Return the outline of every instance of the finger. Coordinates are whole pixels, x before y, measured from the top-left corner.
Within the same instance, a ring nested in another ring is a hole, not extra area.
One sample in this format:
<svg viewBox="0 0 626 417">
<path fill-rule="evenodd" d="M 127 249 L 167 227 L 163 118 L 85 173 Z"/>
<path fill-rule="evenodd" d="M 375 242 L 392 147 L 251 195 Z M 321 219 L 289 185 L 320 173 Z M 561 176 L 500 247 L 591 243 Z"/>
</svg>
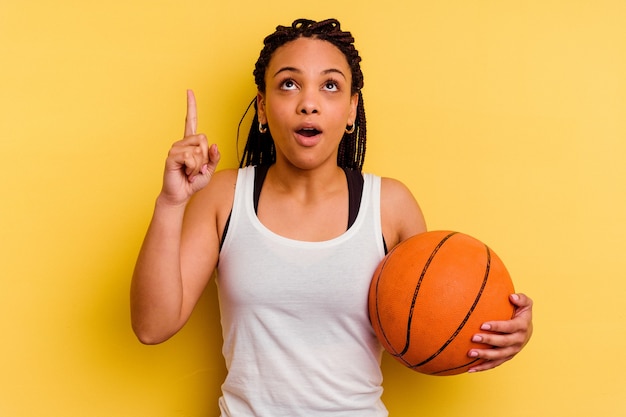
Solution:
<svg viewBox="0 0 626 417">
<path fill-rule="evenodd" d="M 216 167 L 220 157 L 216 144 L 209 147 L 207 139 L 204 134 L 197 134 L 186 137 L 174 143 L 168 155 L 167 166 L 175 170 L 182 170 L 187 179 L 190 183 L 194 183 L 198 176 L 205 176 L 207 180 L 211 178 L 212 174 L 216 171 Z"/>
<path fill-rule="evenodd" d="M 509 334 L 514 333 L 519 331 L 523 331 L 526 323 L 521 317 L 516 317 L 512 319 L 504 321 L 493 321 L 485 323 L 481 326 L 480 330 L 490 332 L 505 334 Z"/>
<path fill-rule="evenodd" d="M 187 136 L 176 142 L 172 143 L 172 148 L 178 148 L 182 149 L 188 147 L 204 147 L 204 151 L 208 150 L 208 145 L 206 135 L 202 134 L 191 135 Z M 204 146 L 203 144 L 204 141 Z"/>
<path fill-rule="evenodd" d="M 208 183 L 214 174 L 217 170 L 217 166 L 219 162 L 220 158 L 220 154 L 218 148 L 216 144 L 212 144 L 209 148 L 208 146 L 207 154 L 208 158 L 203 160 L 203 162 L 198 173 L 188 177 L 190 182 L 193 183 L 198 178 L 202 178 L 204 184 Z"/>
<path fill-rule="evenodd" d="M 195 134 L 197 130 L 197 112 L 196 101 L 195 96 L 192 90 L 187 90 L 187 109 L 185 125 L 185 130 L 184 137 L 190 136 Z"/>
<path fill-rule="evenodd" d="M 218 148 L 216 144 L 212 144 L 208 149 L 208 159 L 202 166 L 200 170 L 200 174 L 206 176 L 210 179 L 217 170 L 217 166 L 221 157 Z"/>
<path fill-rule="evenodd" d="M 508 360 L 514 357 L 519 351 L 511 346 L 506 348 L 477 349 L 473 349 L 468 352 L 468 355 L 470 358 L 487 360 L 492 361 Z"/>
<path fill-rule="evenodd" d="M 533 300 L 529 297 L 522 293 L 519 293 L 515 294 L 511 294 L 510 299 L 511 303 L 515 305 L 517 308 L 522 309 L 531 309 L 533 305 Z"/>
<path fill-rule="evenodd" d="M 525 334 L 522 332 L 515 332 L 517 333 L 505 334 L 477 334 L 472 337 L 472 342 L 477 343 L 488 345 L 495 347 L 504 347 L 519 346 L 520 350 L 525 340 Z"/>
<path fill-rule="evenodd" d="M 195 156 L 197 148 L 186 148 L 181 154 L 181 159 L 180 161 L 186 175 L 188 176 L 192 174 L 197 165 L 196 157 Z"/>
<path fill-rule="evenodd" d="M 204 166 L 206 166 L 203 161 L 200 148 L 196 148 L 191 151 L 185 154 L 185 173 L 189 182 L 193 183 L 198 175 L 204 174 Z"/>
<path fill-rule="evenodd" d="M 200 150 L 194 150 L 201 159 L 199 164 L 204 165 L 209 162 L 209 147 L 207 137 L 203 134 L 194 135 L 192 143 Z"/>
<path fill-rule="evenodd" d="M 209 159 L 203 170 L 203 174 L 207 174 L 212 175 L 216 172 L 217 166 L 221 157 L 219 150 L 216 144 L 214 144 L 209 147 L 208 154 Z"/>
<path fill-rule="evenodd" d="M 509 297 L 511 302 L 515 307 L 515 313 L 513 318 L 509 320 L 491 321 L 486 322 L 481 325 L 481 330 L 505 333 L 511 333 L 522 330 L 532 330 L 532 312 L 533 300 L 523 294 L 513 294 Z"/>
<path fill-rule="evenodd" d="M 492 369 L 503 364 L 505 362 L 509 360 L 510 358 L 508 359 L 498 360 L 494 361 L 490 360 L 487 360 L 481 363 L 481 364 L 471 368 L 468 371 L 469 373 L 480 372 Z"/>
<path fill-rule="evenodd" d="M 186 165 L 186 161 L 191 164 L 189 157 L 193 156 L 201 165 L 209 163 L 209 155 L 208 157 L 209 148 L 206 136 L 202 134 L 187 137 L 173 144 L 170 150 L 169 157 L 174 161 L 176 161 L 182 165 Z"/>
<path fill-rule="evenodd" d="M 183 169 L 186 175 L 188 175 L 194 171 L 198 165 L 202 164 L 202 149 L 198 146 L 187 146 L 175 145 L 170 150 L 167 161 L 171 163 L 171 169 Z"/>
</svg>

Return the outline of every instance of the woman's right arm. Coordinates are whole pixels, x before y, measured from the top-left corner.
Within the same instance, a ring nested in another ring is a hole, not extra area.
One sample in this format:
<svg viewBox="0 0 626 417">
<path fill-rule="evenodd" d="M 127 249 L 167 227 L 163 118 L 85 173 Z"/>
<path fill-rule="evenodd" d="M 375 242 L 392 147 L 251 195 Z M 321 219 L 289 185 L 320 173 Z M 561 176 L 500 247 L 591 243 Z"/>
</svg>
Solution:
<svg viewBox="0 0 626 417">
<path fill-rule="evenodd" d="M 185 126 L 185 137 L 173 145 L 166 160 L 163 187 L 157 199 L 153 216 L 138 257 L 131 285 L 131 319 L 133 330 L 141 342 L 148 344 L 159 343 L 168 339 L 180 329 L 188 319 L 196 303 L 209 280 L 217 262 L 219 249 L 218 222 L 223 216 L 224 207 L 228 204 L 222 189 L 228 190 L 234 174 L 228 170 L 224 175 L 214 174 L 220 157 L 216 145 L 208 146 L 206 136 L 196 133 L 196 108 L 194 94 L 188 91 L 187 119 Z"/>
</svg>

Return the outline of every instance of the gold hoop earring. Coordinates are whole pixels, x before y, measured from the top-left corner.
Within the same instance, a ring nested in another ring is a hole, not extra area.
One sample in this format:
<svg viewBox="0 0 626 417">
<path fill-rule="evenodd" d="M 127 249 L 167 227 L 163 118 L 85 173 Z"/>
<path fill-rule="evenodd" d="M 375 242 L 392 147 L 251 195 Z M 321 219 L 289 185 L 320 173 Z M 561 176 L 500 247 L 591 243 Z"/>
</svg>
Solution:
<svg viewBox="0 0 626 417">
<path fill-rule="evenodd" d="M 347 134 L 351 134 L 355 132 L 356 126 L 354 123 L 352 126 L 347 126 L 345 130 L 345 131 Z"/>
<path fill-rule="evenodd" d="M 258 129 L 261 134 L 263 134 L 267 132 L 268 130 L 269 129 L 265 126 L 260 122 L 259 121 Z"/>
</svg>

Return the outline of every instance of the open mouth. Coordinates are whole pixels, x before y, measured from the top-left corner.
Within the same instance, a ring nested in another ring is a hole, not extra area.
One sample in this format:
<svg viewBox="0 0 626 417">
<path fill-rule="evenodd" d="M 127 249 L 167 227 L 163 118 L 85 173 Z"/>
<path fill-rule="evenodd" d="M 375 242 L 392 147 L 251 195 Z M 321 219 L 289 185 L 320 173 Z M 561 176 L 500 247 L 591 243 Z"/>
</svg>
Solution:
<svg viewBox="0 0 626 417">
<path fill-rule="evenodd" d="M 313 128 L 304 128 L 299 130 L 298 129 L 297 133 L 303 136 L 308 137 L 312 137 L 317 135 L 321 133 L 322 132 L 318 130 Z"/>
</svg>

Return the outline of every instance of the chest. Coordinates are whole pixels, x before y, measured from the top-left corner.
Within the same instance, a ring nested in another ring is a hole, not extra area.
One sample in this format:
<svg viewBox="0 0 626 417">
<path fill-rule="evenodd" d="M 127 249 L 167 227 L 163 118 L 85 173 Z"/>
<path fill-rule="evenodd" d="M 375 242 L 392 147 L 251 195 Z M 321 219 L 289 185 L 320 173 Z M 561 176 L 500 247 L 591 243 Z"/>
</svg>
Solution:
<svg viewBox="0 0 626 417">
<path fill-rule="evenodd" d="M 221 261 L 218 282 L 221 294 L 228 299 L 230 305 L 252 310 L 266 307 L 305 316 L 313 313 L 317 315 L 324 313 L 332 314 L 338 310 L 363 312 L 372 274 L 378 262 L 378 257 L 373 250 L 356 249 L 358 245 L 342 245 L 330 248 L 317 248 L 275 245 L 271 241 L 266 244 L 257 243 L 256 248 L 247 247 L 245 257 L 241 257 L 241 262 L 234 261 L 237 257 L 224 256 Z"/>
<path fill-rule="evenodd" d="M 286 198 L 277 198 L 269 195 L 261 197 L 258 210 L 258 219 L 266 228 L 279 235 L 291 239 L 313 242 L 326 241 L 338 237 L 346 231 L 348 226 L 348 199 L 347 193 L 327 197 L 313 203 L 303 203 Z"/>
</svg>

